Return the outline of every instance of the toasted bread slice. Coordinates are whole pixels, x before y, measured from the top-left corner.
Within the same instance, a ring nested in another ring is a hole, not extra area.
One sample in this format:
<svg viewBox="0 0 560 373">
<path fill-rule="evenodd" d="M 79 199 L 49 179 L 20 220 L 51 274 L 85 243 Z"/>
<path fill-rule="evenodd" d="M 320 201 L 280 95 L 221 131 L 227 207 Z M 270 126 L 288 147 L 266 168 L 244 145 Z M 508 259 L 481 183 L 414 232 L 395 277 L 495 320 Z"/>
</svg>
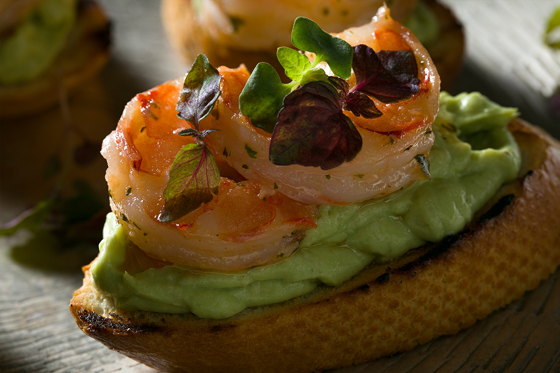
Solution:
<svg viewBox="0 0 560 373">
<path fill-rule="evenodd" d="M 445 238 L 441 243 L 423 246 L 392 262 L 381 264 L 373 264 L 342 285 L 334 287 L 324 286 L 309 294 L 283 303 L 248 309 L 233 317 L 221 320 L 201 319 L 191 314 L 177 315 L 146 312 L 126 312 L 115 308 L 111 300 L 98 292 L 93 284 L 87 266 L 83 286 L 76 291 L 70 305 L 70 310 L 82 331 L 114 350 L 159 370 L 178 372 L 305 372 L 346 366 L 409 350 L 438 336 L 454 334 L 521 296 L 555 271 L 560 262 L 560 192 L 560 143 L 539 129 L 517 119 L 508 127 L 522 149 L 523 162 L 519 178 L 501 189 L 463 232 Z"/>
</svg>

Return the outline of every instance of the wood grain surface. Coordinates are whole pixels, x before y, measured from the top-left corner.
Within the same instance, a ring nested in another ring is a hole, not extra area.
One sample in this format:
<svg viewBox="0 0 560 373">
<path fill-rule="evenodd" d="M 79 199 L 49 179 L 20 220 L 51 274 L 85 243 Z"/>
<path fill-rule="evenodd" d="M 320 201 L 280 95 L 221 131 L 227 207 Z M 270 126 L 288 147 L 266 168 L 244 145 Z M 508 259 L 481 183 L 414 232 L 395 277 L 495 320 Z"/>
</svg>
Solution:
<svg viewBox="0 0 560 373">
<path fill-rule="evenodd" d="M 0 121 L 0 223 L 6 222 L 47 196 L 55 185 L 57 180 L 44 177 L 49 155 L 66 150 L 67 141 L 78 145 L 84 136 L 97 145 L 114 128 L 127 101 L 139 92 L 185 73 L 190 63 L 181 60 L 165 39 L 159 16 L 159 0 L 102 0 L 103 4 L 114 23 L 114 42 L 111 60 L 99 76 L 81 87 L 70 99 L 70 119 L 77 130 L 68 138 L 64 137 L 65 120 L 59 107 L 40 115 L 15 121 Z M 80 286 L 82 277 L 79 268 L 95 255 L 95 245 L 83 245 L 62 251 L 49 244 L 51 238 L 47 234 L 32 238 L 24 232 L 11 237 L 0 238 L 0 372 L 153 372 L 153 370 L 111 351 L 83 334 L 76 326 L 67 308 L 73 291 Z M 546 19 L 559 2 L 553 0 L 525 1 L 445 0 L 466 27 L 467 55 L 463 71 L 451 92 L 478 90 L 503 105 L 519 107 L 522 117 L 544 128 L 560 139 L 560 120 L 552 115 L 548 102 L 560 83 L 560 52 L 547 49 L 541 42 Z M 440 338 L 410 352 L 339 370 L 340 373 L 371 372 L 560 372 L 560 284 L 558 271 L 536 289 L 510 305 L 456 335 Z M 85 179 L 105 201 L 107 196 L 104 172 L 107 164 L 98 156 L 86 167 L 72 167 L 66 180 Z"/>
</svg>

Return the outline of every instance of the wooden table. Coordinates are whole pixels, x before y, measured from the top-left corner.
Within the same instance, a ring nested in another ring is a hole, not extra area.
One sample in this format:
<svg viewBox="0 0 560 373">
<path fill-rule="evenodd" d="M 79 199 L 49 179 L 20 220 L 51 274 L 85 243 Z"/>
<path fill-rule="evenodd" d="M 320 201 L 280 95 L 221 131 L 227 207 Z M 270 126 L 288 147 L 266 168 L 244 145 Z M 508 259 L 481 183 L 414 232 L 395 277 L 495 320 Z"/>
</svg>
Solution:
<svg viewBox="0 0 560 373">
<path fill-rule="evenodd" d="M 111 351 L 83 334 L 75 325 L 67 307 L 73 291 L 80 286 L 82 275 L 78 269 L 95 255 L 95 248 L 85 246 L 64 252 L 48 247 L 49 236 L 42 236 L 30 244 L 28 234 L 20 234 L 0 239 L 0 372 L 149 372 L 153 370 Z M 524 1 L 445 0 L 456 12 L 467 31 L 467 56 L 464 69 L 451 92 L 479 90 L 500 104 L 519 107 L 522 117 L 545 128 L 560 139 L 560 122 L 548 112 L 548 99 L 560 82 L 560 52 L 547 50 L 540 41 L 545 22 L 557 2 L 552 0 Z M 560 284 L 558 271 L 536 289 L 510 305 L 454 336 L 440 338 L 410 352 L 339 370 L 343 372 L 550 372 L 560 371 Z M 114 24 L 114 46 L 111 60 L 99 76 L 78 90 L 69 101 L 72 122 L 97 144 L 115 127 L 125 103 L 137 93 L 185 73 L 189 66 L 180 59 L 167 42 L 159 19 L 159 2 L 151 0 L 102 0 Z M 62 150 L 61 140 L 65 123 L 58 107 L 40 116 L 14 122 L 0 121 L 0 222 L 9 221 L 19 213 L 47 196 L 56 181 L 43 177 L 49 156 Z M 68 179 L 86 179 L 102 199 L 107 196 L 104 177 L 105 161 L 99 156 L 88 167 L 70 169 Z M 81 137 L 73 136 L 74 143 L 79 143 Z"/>
</svg>

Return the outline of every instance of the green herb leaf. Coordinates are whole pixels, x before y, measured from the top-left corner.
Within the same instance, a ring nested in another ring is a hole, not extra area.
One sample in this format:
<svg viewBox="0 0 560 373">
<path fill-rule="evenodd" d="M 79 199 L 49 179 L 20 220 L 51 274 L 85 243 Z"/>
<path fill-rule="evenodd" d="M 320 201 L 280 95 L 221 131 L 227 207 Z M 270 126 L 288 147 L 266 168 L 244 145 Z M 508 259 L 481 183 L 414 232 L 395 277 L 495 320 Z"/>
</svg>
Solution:
<svg viewBox="0 0 560 373">
<path fill-rule="evenodd" d="M 249 157 L 255 159 L 258 153 L 254 150 L 247 144 L 245 144 L 245 149 Z"/>
<path fill-rule="evenodd" d="M 427 158 L 424 154 L 419 154 L 414 157 L 414 158 L 419 164 L 422 172 L 423 172 L 428 179 L 431 179 L 430 168 L 430 164 Z"/>
<path fill-rule="evenodd" d="M 314 68 L 305 72 L 302 78 L 299 83 L 300 85 L 304 85 L 314 81 L 318 81 L 329 82 L 329 77 L 323 69 L 318 68 Z"/>
<path fill-rule="evenodd" d="M 316 57 L 313 66 L 323 61 L 327 62 L 334 74 L 344 79 L 348 79 L 351 74 L 351 70 L 353 50 L 350 44 L 340 38 L 334 37 L 324 31 L 313 21 L 304 17 L 298 17 L 294 23 L 292 31 L 292 44 L 297 48 L 305 51 L 314 53 Z"/>
<path fill-rule="evenodd" d="M 253 125 L 270 133 L 272 132 L 277 119 L 277 114 L 282 106 L 282 102 L 284 98 L 291 90 L 294 84 L 283 84 L 276 70 L 269 63 L 259 63 L 253 71 L 239 97 L 239 107 L 242 114 L 250 119 Z"/>
<path fill-rule="evenodd" d="M 214 194 L 218 193 L 220 178 L 220 174 L 213 155 L 203 142 L 202 144 L 188 144 L 183 147 L 176 156 L 170 170 L 170 178 L 163 194 L 164 200 L 164 207 L 159 217 L 160 222 L 171 222 L 193 211 L 204 203 L 209 203 L 212 199 Z"/>
<path fill-rule="evenodd" d="M 285 69 L 286 76 L 295 81 L 300 81 L 306 71 L 310 69 L 311 64 L 308 57 L 295 50 L 291 48 L 285 47 L 280 47 L 277 51 L 277 56 L 278 60 Z"/>
<path fill-rule="evenodd" d="M 547 24 L 547 27 L 544 36 L 544 43 L 551 47 L 560 49 L 560 7 L 558 7 L 551 16 Z"/>
<path fill-rule="evenodd" d="M 221 77 L 218 72 L 209 62 L 207 57 L 200 53 L 197 57 L 185 79 L 184 84 L 177 103 L 176 109 L 180 118 L 191 122 L 197 130 L 199 121 L 205 118 L 212 110 L 221 92 L 220 87 Z"/>
<path fill-rule="evenodd" d="M 31 209 L 25 211 L 13 220 L 0 227 L 0 237 L 12 235 L 23 228 L 34 232 L 41 224 L 43 224 L 51 212 L 53 205 L 53 200 L 48 199 L 40 202 Z"/>
</svg>

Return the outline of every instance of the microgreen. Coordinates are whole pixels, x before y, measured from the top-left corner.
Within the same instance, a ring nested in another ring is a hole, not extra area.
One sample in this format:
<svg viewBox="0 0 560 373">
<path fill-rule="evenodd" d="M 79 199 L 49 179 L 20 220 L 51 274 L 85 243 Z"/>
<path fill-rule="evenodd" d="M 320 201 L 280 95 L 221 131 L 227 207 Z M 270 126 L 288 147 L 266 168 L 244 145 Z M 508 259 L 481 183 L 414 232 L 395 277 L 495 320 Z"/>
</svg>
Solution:
<svg viewBox="0 0 560 373">
<path fill-rule="evenodd" d="M 218 194 L 218 187 L 220 180 L 220 175 L 213 155 L 206 145 L 193 143 L 183 146 L 177 155 L 170 170 L 170 178 L 163 195 L 165 201 L 165 205 L 159 217 L 159 221 L 166 222 L 176 220 L 194 210 L 204 203 L 207 203 L 212 200 L 214 194 Z"/>
<path fill-rule="evenodd" d="M 304 53 L 285 47 L 277 49 L 277 58 L 292 82 L 284 84 L 271 65 L 261 63 L 255 68 L 239 98 L 241 113 L 250 119 L 252 124 L 272 134 L 269 152 L 270 162 L 279 165 L 296 164 L 330 169 L 355 158 L 362 146 L 361 136 L 351 120 L 343 111 L 349 111 L 356 116 L 373 119 L 383 114 L 376 106 L 373 98 L 383 103 L 391 103 L 408 99 L 419 91 L 418 69 L 414 55 L 409 51 L 376 51 L 365 45 L 351 46 L 346 42 L 325 32 L 313 21 L 303 17 L 295 19 L 292 31 L 292 43 L 296 48 L 314 54 L 311 61 Z M 336 76 L 328 76 L 324 70 L 315 66 L 325 61 Z M 356 85 L 351 88 L 346 80 L 350 77 L 352 69 L 356 77 Z"/>
<path fill-rule="evenodd" d="M 239 110 L 246 116 L 250 118 L 253 125 L 270 133 L 273 130 L 278 112 L 282 106 L 282 99 L 291 91 L 293 84 L 283 84 L 277 72 L 270 64 L 260 62 L 253 71 L 239 97 Z"/>
<path fill-rule="evenodd" d="M 326 62 L 334 73 L 343 78 L 350 78 L 353 48 L 348 43 L 325 32 L 313 21 L 304 17 L 298 17 L 294 23 L 292 31 L 292 42 L 295 47 L 304 51 L 315 53 L 315 59 L 311 63 L 308 57 L 290 48 L 284 47 L 278 49 L 277 56 L 287 75 L 293 81 L 284 85 L 279 75 L 271 65 L 264 63 L 260 63 L 256 66 L 246 84 L 239 98 L 240 110 L 243 115 L 251 119 L 252 125 L 271 133 L 277 120 L 278 113 L 282 107 L 282 102 L 285 96 L 298 86 L 314 81 L 326 81 L 327 77 L 323 70 L 315 68 L 320 62 Z"/>
<path fill-rule="evenodd" d="M 280 47 L 277 51 L 277 58 L 285 70 L 286 76 L 294 81 L 300 81 L 303 77 L 304 73 L 311 68 L 311 63 L 308 58 L 308 57 L 295 50 L 291 48 L 285 47 Z"/>
<path fill-rule="evenodd" d="M 220 174 L 214 156 L 203 141 L 206 136 L 215 131 L 214 129 L 199 131 L 199 122 L 203 119 L 212 111 L 217 100 L 221 93 L 220 89 L 221 77 L 218 72 L 209 62 L 205 55 L 198 55 L 185 79 L 176 107 L 178 117 L 191 122 L 194 127 L 181 130 L 178 135 L 194 137 L 195 142 L 182 147 L 175 157 L 169 172 L 169 180 L 163 193 L 164 207 L 158 218 L 161 222 L 171 222 L 193 211 L 204 203 L 208 203 L 219 190 Z"/>
<path fill-rule="evenodd" d="M 294 22 L 291 40 L 293 45 L 297 48 L 315 54 L 315 59 L 311 67 L 315 66 L 322 61 L 327 62 L 334 74 L 344 79 L 348 79 L 351 75 L 352 47 L 342 39 L 335 37 L 324 31 L 313 21 L 304 17 L 298 17 Z"/>
<path fill-rule="evenodd" d="M 332 85 L 324 82 L 312 82 L 301 87 L 287 95 L 284 100 L 284 106 L 278 114 L 278 122 L 272 135 L 269 153 L 271 162 L 278 165 L 297 164 L 307 166 L 320 167 L 325 170 L 336 167 L 353 159 L 362 148 L 362 138 L 350 119 L 342 111 L 342 100 L 337 91 Z"/>
<path fill-rule="evenodd" d="M 338 166 L 355 158 L 362 146 L 362 138 L 350 118 L 344 114 L 344 110 L 350 111 L 355 115 L 370 119 L 378 117 L 382 115 L 370 96 L 385 102 L 392 102 L 408 98 L 418 91 L 417 67 L 414 57 L 410 52 L 403 51 L 379 53 L 381 58 L 370 48 L 364 45 L 354 46 L 354 61 L 352 65 L 356 75 L 357 85 L 351 89 L 346 81 L 338 77 L 329 77 L 328 82 L 316 81 L 301 86 L 285 97 L 272 134 L 269 152 L 269 157 L 272 163 L 279 165 L 295 164 L 318 167 L 327 170 Z"/>
<path fill-rule="evenodd" d="M 39 226 L 45 222 L 52 209 L 54 202 L 51 200 L 43 200 L 29 210 L 25 211 L 13 220 L 0 227 L 0 237 L 12 235 L 21 229 L 27 229 L 31 231 L 37 230 Z"/>
<path fill-rule="evenodd" d="M 184 83 L 176 108 L 179 117 L 192 123 L 198 131 L 198 123 L 210 113 L 221 92 L 220 87 L 221 77 L 218 72 L 209 62 L 205 55 L 199 54 L 186 77 Z"/>
<path fill-rule="evenodd" d="M 418 71 L 414 55 L 408 51 L 380 51 L 377 53 L 369 47 L 363 44 L 354 47 L 354 55 L 352 66 L 356 76 L 356 85 L 352 90 L 362 92 L 384 103 L 391 103 L 410 98 L 413 94 L 417 93 L 419 89 L 418 85 L 420 81 L 417 78 Z"/>
<path fill-rule="evenodd" d="M 560 49 L 560 7 L 557 7 L 552 14 L 547 23 L 547 26 L 544 35 L 544 41 L 549 47 Z"/>
</svg>

